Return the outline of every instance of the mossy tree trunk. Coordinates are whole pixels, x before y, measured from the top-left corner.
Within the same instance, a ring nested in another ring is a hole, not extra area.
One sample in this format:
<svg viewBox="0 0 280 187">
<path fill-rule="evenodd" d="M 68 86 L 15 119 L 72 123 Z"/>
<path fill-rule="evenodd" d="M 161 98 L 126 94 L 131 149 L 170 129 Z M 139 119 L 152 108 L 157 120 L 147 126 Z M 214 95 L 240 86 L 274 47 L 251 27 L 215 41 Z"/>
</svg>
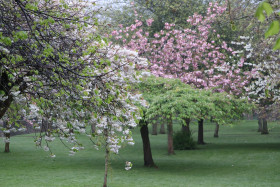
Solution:
<svg viewBox="0 0 280 187">
<path fill-rule="evenodd" d="M 144 161 L 144 166 L 151 167 L 156 167 L 156 166 L 153 160 L 151 149 L 149 137 L 148 125 L 147 124 L 143 124 L 145 125 L 142 125 L 140 130 L 143 144 Z"/>
<path fill-rule="evenodd" d="M 173 144 L 173 127 L 172 118 L 171 116 L 168 120 L 167 118 L 167 125 L 168 141 L 168 153 L 169 155 L 174 154 L 175 154 Z"/>
<path fill-rule="evenodd" d="M 206 143 L 204 141 L 203 128 L 203 121 L 205 120 L 201 119 L 198 121 L 198 144 L 202 145 Z"/>
</svg>

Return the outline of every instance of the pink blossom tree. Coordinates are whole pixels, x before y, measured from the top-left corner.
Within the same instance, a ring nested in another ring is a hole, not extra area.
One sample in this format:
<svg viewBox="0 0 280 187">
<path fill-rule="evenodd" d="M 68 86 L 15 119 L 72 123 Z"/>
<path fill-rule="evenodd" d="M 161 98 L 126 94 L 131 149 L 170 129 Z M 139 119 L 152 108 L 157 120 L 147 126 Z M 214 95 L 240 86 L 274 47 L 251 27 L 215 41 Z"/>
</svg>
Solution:
<svg viewBox="0 0 280 187">
<path fill-rule="evenodd" d="M 134 24 L 128 27 L 124 28 L 120 25 L 121 28 L 112 32 L 113 38 L 120 42 L 126 47 L 130 49 L 137 50 L 139 54 L 146 57 L 152 63 L 149 67 L 151 73 L 157 76 L 167 78 L 178 78 L 183 82 L 199 89 L 211 89 L 215 92 L 227 92 L 236 95 L 241 96 L 245 86 L 249 83 L 251 78 L 256 72 L 252 65 L 245 62 L 245 58 L 239 54 L 243 52 L 233 50 L 226 42 L 221 40 L 220 36 L 211 26 L 215 21 L 217 17 L 222 15 L 226 9 L 226 6 L 219 6 L 218 3 L 210 3 L 205 16 L 195 14 L 186 20 L 187 28 L 182 28 L 178 27 L 174 24 L 166 23 L 164 29 L 157 33 L 151 36 L 149 32 L 143 29 L 143 23 L 150 27 L 153 23 L 153 19 L 149 19 L 144 23 L 137 18 L 141 17 L 135 12 L 136 19 Z"/>
<path fill-rule="evenodd" d="M 226 42 L 222 41 L 216 31 L 211 28 L 211 25 L 218 16 L 222 15 L 226 8 L 215 4 L 210 3 L 206 16 L 195 14 L 187 19 L 188 27 L 184 28 L 177 28 L 175 24 L 165 23 L 165 28 L 152 36 L 142 28 L 144 23 L 137 19 L 130 27 L 122 28 L 112 32 L 113 37 L 121 42 L 128 48 L 136 50 L 141 54 L 149 59 L 151 63 L 150 70 L 154 75 L 167 78 L 179 78 L 184 83 L 192 85 L 197 88 L 206 89 L 212 88 L 216 91 L 221 92 L 226 91 L 233 94 L 238 95 L 242 93 L 244 86 L 248 84 L 251 77 L 252 72 L 248 71 L 252 67 L 246 67 L 244 58 L 238 56 L 238 52 L 229 47 Z M 153 19 L 147 19 L 146 24 L 150 27 L 153 23 Z"/>
</svg>

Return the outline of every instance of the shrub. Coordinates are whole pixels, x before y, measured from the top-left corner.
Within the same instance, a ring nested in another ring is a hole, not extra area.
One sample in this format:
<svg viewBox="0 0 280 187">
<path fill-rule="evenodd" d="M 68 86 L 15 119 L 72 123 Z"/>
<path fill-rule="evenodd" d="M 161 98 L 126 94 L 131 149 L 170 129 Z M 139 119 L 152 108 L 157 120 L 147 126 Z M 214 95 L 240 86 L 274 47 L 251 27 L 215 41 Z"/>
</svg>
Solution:
<svg viewBox="0 0 280 187">
<path fill-rule="evenodd" d="M 176 150 L 186 150 L 195 149 L 196 147 L 196 143 L 192 137 L 192 135 L 190 131 L 189 133 L 187 132 L 179 131 L 175 133 L 173 138 L 174 148 Z"/>
</svg>

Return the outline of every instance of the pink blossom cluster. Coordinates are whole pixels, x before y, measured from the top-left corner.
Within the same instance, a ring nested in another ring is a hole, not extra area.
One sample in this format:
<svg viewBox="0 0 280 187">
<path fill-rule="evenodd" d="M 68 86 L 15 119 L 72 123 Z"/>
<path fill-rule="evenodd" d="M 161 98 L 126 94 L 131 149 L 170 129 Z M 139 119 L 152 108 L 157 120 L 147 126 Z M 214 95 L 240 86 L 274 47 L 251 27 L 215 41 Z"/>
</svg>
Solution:
<svg viewBox="0 0 280 187">
<path fill-rule="evenodd" d="M 221 15 L 226 9 L 226 7 L 219 6 L 218 3 L 210 3 L 205 17 L 196 13 L 186 20 L 190 27 L 183 29 L 176 29 L 176 24 L 165 23 L 164 29 L 152 36 L 145 32 L 142 26 L 142 22 L 138 20 L 129 27 L 120 31 L 113 31 L 112 35 L 117 39 L 124 37 L 123 41 L 125 46 L 130 49 L 138 51 L 142 55 L 146 57 L 151 63 L 150 70 L 154 75 L 167 78 L 178 78 L 187 84 L 193 85 L 197 88 L 204 88 L 206 89 L 213 88 L 217 91 L 228 91 L 229 93 L 240 94 L 245 85 L 247 85 L 251 76 L 250 71 L 242 71 L 245 59 L 243 57 L 237 60 L 231 60 L 236 59 L 236 55 L 232 48 L 229 47 L 226 42 L 219 40 L 220 36 L 216 34 L 220 44 L 215 41 L 210 41 L 210 34 L 217 32 L 211 28 L 211 24 L 215 21 L 216 17 Z M 147 26 L 151 26 L 153 21 L 151 18 L 146 20 Z M 235 56 L 235 58 L 230 58 L 227 56 Z"/>
</svg>

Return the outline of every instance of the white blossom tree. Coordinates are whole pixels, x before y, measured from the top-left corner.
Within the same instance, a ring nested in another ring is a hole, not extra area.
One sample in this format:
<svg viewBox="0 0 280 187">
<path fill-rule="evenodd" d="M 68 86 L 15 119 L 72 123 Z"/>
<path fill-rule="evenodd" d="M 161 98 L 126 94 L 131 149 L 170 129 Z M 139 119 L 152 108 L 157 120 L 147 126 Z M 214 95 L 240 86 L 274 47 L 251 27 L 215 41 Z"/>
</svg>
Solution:
<svg viewBox="0 0 280 187">
<path fill-rule="evenodd" d="M 140 94 L 130 92 L 130 84 L 140 81 L 142 75 L 133 69 L 136 65 L 147 66 L 146 59 L 138 57 L 137 52 L 131 51 L 115 46 L 109 46 L 107 40 L 100 35 L 101 29 L 94 17 L 95 12 L 90 3 L 83 1 L 61 1 L 51 0 L 47 1 L 35 0 L 8 0 L 1 3 L 0 11 L 1 15 L 0 48 L 0 119 L 8 124 L 1 128 L 5 134 L 5 142 L 9 143 L 11 130 L 21 130 L 11 128 L 10 124 L 16 121 L 18 115 L 24 119 L 31 121 L 36 129 L 41 130 L 35 141 L 38 146 L 44 147 L 44 150 L 49 151 L 51 157 L 56 157 L 51 148 L 51 142 L 58 138 L 69 148 L 69 155 L 73 155 L 79 150 L 84 148 L 77 139 L 76 134 L 84 134 L 89 136 L 89 140 L 93 142 L 96 148 L 103 145 L 106 149 L 104 186 L 107 186 L 108 161 L 111 152 L 117 154 L 123 143 L 134 145 L 133 139 L 129 128 L 136 126 L 141 116 L 135 102 L 145 105 L 145 101 L 141 99 Z M 97 123 L 97 129 L 95 134 L 86 133 L 86 127 L 92 123 Z M 126 169 L 131 169 L 132 163 L 126 162 Z M 20 106 L 22 110 L 16 111 L 14 106 Z M 43 124 L 48 124 L 44 128 Z"/>
</svg>

